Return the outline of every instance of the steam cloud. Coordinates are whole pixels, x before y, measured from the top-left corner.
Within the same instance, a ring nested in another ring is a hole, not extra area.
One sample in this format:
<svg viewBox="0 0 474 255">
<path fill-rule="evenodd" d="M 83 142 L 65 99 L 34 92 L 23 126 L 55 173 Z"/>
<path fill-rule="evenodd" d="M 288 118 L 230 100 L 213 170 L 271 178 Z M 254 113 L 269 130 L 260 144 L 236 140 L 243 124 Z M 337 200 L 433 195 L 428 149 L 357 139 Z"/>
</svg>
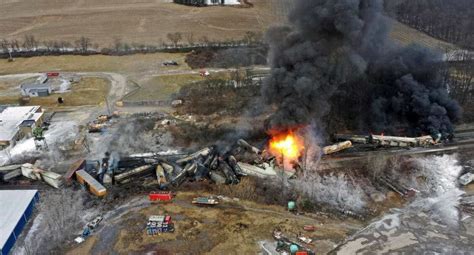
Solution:
<svg viewBox="0 0 474 255">
<path fill-rule="evenodd" d="M 338 108 L 357 115 L 357 127 L 366 131 L 385 132 L 394 133 L 397 127 L 403 126 L 411 135 L 426 132 L 447 134 L 453 131 L 452 123 L 460 118 L 460 106 L 449 97 L 446 85 L 441 80 L 436 69 L 442 57 L 427 49 L 414 45 L 406 47 L 397 46 L 389 37 L 389 20 L 382 14 L 383 0 L 295 0 L 295 7 L 289 16 L 289 26 L 276 27 L 269 30 L 266 36 L 270 46 L 269 58 L 272 69 L 271 76 L 264 82 L 262 93 L 266 103 L 276 106 L 276 111 L 268 121 L 269 129 L 288 129 L 314 122 L 321 124 L 321 120 L 331 112 L 331 97 L 337 94 L 339 104 Z"/>
</svg>

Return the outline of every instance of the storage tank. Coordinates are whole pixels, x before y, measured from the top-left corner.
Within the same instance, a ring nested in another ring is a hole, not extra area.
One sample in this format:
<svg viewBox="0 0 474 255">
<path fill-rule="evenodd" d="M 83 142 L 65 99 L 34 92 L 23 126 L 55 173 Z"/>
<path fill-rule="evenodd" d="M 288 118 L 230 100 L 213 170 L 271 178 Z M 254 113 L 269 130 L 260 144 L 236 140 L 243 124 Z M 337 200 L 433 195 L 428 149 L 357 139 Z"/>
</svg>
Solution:
<svg viewBox="0 0 474 255">
<path fill-rule="evenodd" d="M 296 203 L 293 201 L 289 201 L 288 204 L 288 210 L 293 211 L 291 210 L 295 210 L 296 206 Z"/>
</svg>

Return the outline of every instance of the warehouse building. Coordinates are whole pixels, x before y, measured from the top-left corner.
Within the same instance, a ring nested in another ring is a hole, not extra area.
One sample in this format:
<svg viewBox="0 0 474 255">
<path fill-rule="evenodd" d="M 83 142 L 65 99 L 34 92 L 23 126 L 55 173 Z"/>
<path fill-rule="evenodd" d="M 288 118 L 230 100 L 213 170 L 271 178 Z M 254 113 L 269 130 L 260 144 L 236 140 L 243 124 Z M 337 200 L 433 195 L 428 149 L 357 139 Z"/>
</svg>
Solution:
<svg viewBox="0 0 474 255">
<path fill-rule="evenodd" d="M 22 106 L 20 107 L 7 107 L 0 110 L 0 149 L 3 149 L 9 146 L 14 144 L 21 139 L 31 134 L 32 130 L 36 127 L 40 127 L 43 123 L 44 113 L 41 106 Z"/>
<path fill-rule="evenodd" d="M 48 83 L 48 76 L 47 74 L 43 74 L 31 83 L 25 83 L 20 85 L 20 88 L 22 96 L 36 97 L 43 96 L 48 96 L 52 93 L 52 89 L 51 84 Z"/>
<path fill-rule="evenodd" d="M 35 204 L 38 201 L 39 197 L 37 190 L 0 190 L 0 206 L 1 210 L 0 217 L 0 255 L 7 255 L 11 250 L 27 222 L 32 215 Z"/>
<path fill-rule="evenodd" d="M 22 96 L 36 97 L 49 96 L 52 92 L 52 88 L 50 84 L 48 83 L 42 83 L 40 84 L 34 83 L 32 84 L 24 84 L 20 85 L 21 93 Z"/>
</svg>

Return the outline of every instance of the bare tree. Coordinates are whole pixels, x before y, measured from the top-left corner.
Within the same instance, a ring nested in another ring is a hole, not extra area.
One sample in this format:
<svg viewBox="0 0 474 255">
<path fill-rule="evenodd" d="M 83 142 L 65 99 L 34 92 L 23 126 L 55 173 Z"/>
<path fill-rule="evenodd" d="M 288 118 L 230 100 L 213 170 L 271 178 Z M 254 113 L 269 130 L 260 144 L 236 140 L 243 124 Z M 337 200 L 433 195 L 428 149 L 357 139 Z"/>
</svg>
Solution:
<svg viewBox="0 0 474 255">
<path fill-rule="evenodd" d="M 35 37 L 32 35 L 25 35 L 23 45 L 24 48 L 28 50 L 36 50 L 39 44 Z"/>
<path fill-rule="evenodd" d="M 4 52 L 8 52 L 10 44 L 10 42 L 8 40 L 4 39 L 3 38 L 0 42 L 0 47 Z"/>
<path fill-rule="evenodd" d="M 182 34 L 180 32 L 176 32 L 174 33 L 169 33 L 167 34 L 167 38 L 172 42 L 175 47 L 177 46 L 179 42 L 182 38 Z"/>
<path fill-rule="evenodd" d="M 20 46 L 20 44 L 18 40 L 16 39 L 12 39 L 10 42 L 10 49 L 11 47 L 12 51 L 16 51 L 19 50 Z"/>
<path fill-rule="evenodd" d="M 121 38 L 115 38 L 114 41 L 114 49 L 117 53 L 118 52 L 122 49 L 123 44 L 122 43 Z"/>
<path fill-rule="evenodd" d="M 89 38 L 82 36 L 80 39 L 75 41 L 76 48 L 82 53 L 87 53 L 91 45 L 91 41 L 90 38 Z"/>
<path fill-rule="evenodd" d="M 45 46 L 47 51 L 49 51 L 49 52 L 53 50 L 54 45 L 54 41 L 43 41 L 43 45 Z"/>
<path fill-rule="evenodd" d="M 56 250 L 68 240 L 71 240 L 75 235 L 82 228 L 84 223 L 80 217 L 84 211 L 82 193 L 67 189 L 51 190 L 43 192 L 41 196 L 40 201 L 37 208 L 39 212 L 38 217 L 41 217 L 38 227 L 39 231 L 27 235 L 23 241 L 22 245 L 24 254 L 54 254 Z"/>
<path fill-rule="evenodd" d="M 256 37 L 256 33 L 252 31 L 247 31 L 244 36 L 244 42 L 248 44 L 249 44 L 253 43 Z"/>
<path fill-rule="evenodd" d="M 189 45 L 194 45 L 195 41 L 194 37 L 194 33 L 192 32 L 187 33 L 185 34 L 186 40 Z"/>
<path fill-rule="evenodd" d="M 208 37 L 204 35 L 200 38 L 200 40 L 205 46 L 209 45 L 210 41 Z"/>
<path fill-rule="evenodd" d="M 60 41 L 59 43 L 59 47 L 61 50 L 62 51 L 66 51 L 67 49 L 72 47 L 72 44 L 70 42 L 66 41 Z"/>
</svg>

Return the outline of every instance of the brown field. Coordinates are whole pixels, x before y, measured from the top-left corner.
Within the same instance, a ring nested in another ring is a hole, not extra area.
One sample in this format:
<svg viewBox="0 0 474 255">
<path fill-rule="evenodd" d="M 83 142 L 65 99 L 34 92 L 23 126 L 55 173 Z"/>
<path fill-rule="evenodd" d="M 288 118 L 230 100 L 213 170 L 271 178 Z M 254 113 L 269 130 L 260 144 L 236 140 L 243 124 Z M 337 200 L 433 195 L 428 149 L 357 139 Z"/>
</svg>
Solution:
<svg viewBox="0 0 474 255">
<path fill-rule="evenodd" d="M 99 47 L 110 47 L 117 38 L 128 43 L 135 43 L 158 44 L 162 42 L 169 42 L 166 35 L 171 32 L 193 33 L 195 41 L 199 41 L 204 35 L 211 40 L 241 39 L 247 31 L 263 32 L 272 24 L 284 21 L 284 17 L 291 7 L 291 3 L 280 0 L 250 0 L 254 4 L 254 8 L 230 7 L 208 7 L 202 8 L 185 6 L 171 3 L 171 0 L 24 0 L 2 0 L 0 4 L 0 39 L 23 39 L 25 35 L 33 35 L 41 41 L 48 40 L 65 40 L 73 43 L 81 36 L 91 37 L 93 44 L 97 43 Z M 446 46 L 447 44 L 403 25 L 395 22 L 392 37 L 404 44 L 415 42 L 436 48 L 440 45 Z M 186 43 L 186 36 L 181 40 Z"/>
<path fill-rule="evenodd" d="M 397 21 L 393 20 L 392 26 L 391 37 L 402 45 L 406 45 L 414 43 L 418 44 L 434 49 L 441 50 L 457 48 L 452 44 L 439 40 L 428 35 L 415 29 L 409 27 Z"/>
<path fill-rule="evenodd" d="M 165 0 L 21 0 L 1 0 L 0 5 L 0 38 L 21 39 L 28 34 L 32 34 L 40 40 L 66 40 L 72 42 L 81 36 L 90 37 L 96 43 L 103 47 L 109 46 L 117 38 L 121 38 L 124 42 L 156 44 L 162 41 L 168 42 L 166 35 L 171 32 L 193 33 L 196 39 L 206 36 L 210 39 L 223 39 L 240 38 L 248 31 L 262 31 L 267 27 L 272 17 L 269 12 L 268 3 L 272 0 L 253 0 L 254 8 L 230 7 L 213 7 L 203 8 L 191 7 L 175 4 Z"/>
</svg>

